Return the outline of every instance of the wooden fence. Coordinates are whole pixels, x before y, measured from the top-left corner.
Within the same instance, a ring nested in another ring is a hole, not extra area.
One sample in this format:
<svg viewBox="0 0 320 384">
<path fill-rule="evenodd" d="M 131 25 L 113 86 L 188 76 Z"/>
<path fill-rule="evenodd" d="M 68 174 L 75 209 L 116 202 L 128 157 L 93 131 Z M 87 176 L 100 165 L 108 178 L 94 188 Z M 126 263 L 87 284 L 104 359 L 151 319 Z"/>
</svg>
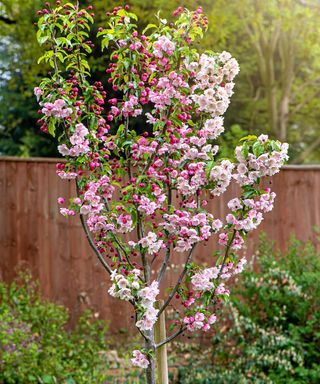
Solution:
<svg viewBox="0 0 320 384">
<path fill-rule="evenodd" d="M 110 297 L 107 293 L 108 279 L 88 245 L 77 216 L 67 219 L 58 213 L 57 196 L 73 196 L 74 188 L 73 183 L 60 180 L 55 173 L 55 159 L 34 159 L 0 158 L 0 278 L 10 282 L 19 269 L 28 267 L 40 281 L 41 290 L 46 297 L 66 305 L 70 309 L 73 320 L 85 307 L 90 307 L 99 312 L 101 317 L 110 320 L 111 329 L 130 328 L 132 323 L 128 306 Z M 279 174 L 272 178 L 271 188 L 277 193 L 277 197 L 274 211 L 266 215 L 260 230 L 267 232 L 269 238 L 275 240 L 279 247 L 284 248 L 286 242 L 292 232 L 301 240 L 315 240 L 314 226 L 320 226 L 320 166 L 288 166 Z M 225 206 L 227 201 L 236 195 L 232 185 L 222 199 L 210 200 L 211 210 L 218 217 L 226 213 Z M 200 247 L 196 257 L 200 260 L 209 260 L 214 244 L 214 239 L 205 246 Z M 252 253 L 257 233 L 248 242 L 248 254 Z M 167 284 L 177 276 L 176 267 L 171 264 L 172 270 Z M 174 264 L 184 261 L 178 255 Z"/>
</svg>

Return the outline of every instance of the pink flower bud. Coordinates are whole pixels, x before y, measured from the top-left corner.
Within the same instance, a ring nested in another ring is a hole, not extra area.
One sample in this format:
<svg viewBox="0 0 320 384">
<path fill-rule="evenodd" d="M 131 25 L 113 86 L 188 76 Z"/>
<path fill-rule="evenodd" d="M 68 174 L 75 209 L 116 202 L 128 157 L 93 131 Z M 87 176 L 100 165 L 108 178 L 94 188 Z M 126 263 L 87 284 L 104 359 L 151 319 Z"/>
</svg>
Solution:
<svg viewBox="0 0 320 384">
<path fill-rule="evenodd" d="M 63 197 L 59 197 L 57 200 L 58 204 L 62 205 L 63 203 L 64 205 L 65 199 Z"/>
</svg>

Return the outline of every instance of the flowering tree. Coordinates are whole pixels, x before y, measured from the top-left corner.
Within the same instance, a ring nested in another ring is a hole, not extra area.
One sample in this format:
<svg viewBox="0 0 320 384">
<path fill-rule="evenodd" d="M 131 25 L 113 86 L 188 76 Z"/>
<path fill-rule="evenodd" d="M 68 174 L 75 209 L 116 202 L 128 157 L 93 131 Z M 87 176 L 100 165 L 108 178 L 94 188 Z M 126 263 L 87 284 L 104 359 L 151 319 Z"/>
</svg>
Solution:
<svg viewBox="0 0 320 384">
<path fill-rule="evenodd" d="M 264 190 L 260 185 L 262 177 L 276 174 L 287 157 L 288 146 L 264 136 L 247 136 L 235 150 L 235 159 L 217 160 L 218 147 L 214 142 L 224 130 L 222 117 L 228 106 L 234 84 L 233 80 L 239 70 L 237 61 L 227 52 L 217 54 L 210 51 L 200 54 L 195 47 L 207 27 L 207 19 L 199 7 L 194 13 L 179 7 L 174 13 L 175 21 L 172 25 L 158 16 L 158 24 L 148 25 L 142 33 L 137 32 L 136 15 L 129 12 L 129 7 L 116 7 L 108 16 L 107 28 L 99 28 L 98 34 L 102 39 L 102 48 L 110 48 L 111 62 L 106 71 L 114 97 L 108 97 L 100 81 L 93 84 L 89 81 L 90 70 L 87 59 L 92 47 L 89 37 L 90 25 L 93 21 L 92 5 L 85 10 L 76 5 L 57 1 L 54 9 L 47 3 L 46 8 L 40 11 L 38 41 L 47 47 L 46 53 L 39 59 L 49 63 L 54 70 L 35 90 L 43 115 L 40 120 L 41 130 L 59 138 L 58 150 L 68 161 L 57 164 L 57 175 L 63 179 L 75 179 L 78 195 L 71 199 L 67 207 L 59 208 L 64 216 L 79 215 L 90 245 L 111 279 L 110 295 L 131 302 L 136 318 L 135 323 L 145 342 L 144 348 L 133 351 L 132 364 L 146 369 L 148 383 L 155 383 L 154 352 L 185 331 L 208 331 L 216 320 L 216 310 L 228 299 L 229 291 L 225 283 L 230 277 L 241 272 L 246 261 L 237 257 L 236 252 L 243 246 L 245 235 L 261 223 L 264 213 L 272 210 L 275 194 L 268 189 Z M 174 297 L 182 301 L 171 335 L 156 344 L 154 337 L 154 328 L 158 319 Z M 232 180 L 241 186 L 241 194 L 228 202 L 229 214 L 219 219 L 206 210 L 208 197 L 222 195 Z M 207 268 L 196 264 L 193 258 L 198 244 L 209 239 L 212 234 L 217 234 L 221 248 L 214 265 Z M 183 253 L 185 259 L 176 283 L 170 290 L 160 307 L 156 305 L 173 252 Z M 145 119 L 151 131 L 139 135 L 133 128 L 135 120 Z M 156 276 L 152 277 L 151 268 L 159 265 Z M 173 200 L 173 191 L 179 195 L 179 200 Z M 64 205 L 64 199 L 59 197 L 58 202 Z"/>
</svg>

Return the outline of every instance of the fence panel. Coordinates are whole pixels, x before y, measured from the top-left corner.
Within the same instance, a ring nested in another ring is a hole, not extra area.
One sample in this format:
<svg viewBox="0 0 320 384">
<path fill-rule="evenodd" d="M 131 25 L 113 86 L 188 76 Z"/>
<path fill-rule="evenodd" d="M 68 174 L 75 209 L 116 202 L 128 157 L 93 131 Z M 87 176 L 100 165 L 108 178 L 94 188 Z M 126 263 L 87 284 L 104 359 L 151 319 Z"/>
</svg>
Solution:
<svg viewBox="0 0 320 384">
<path fill-rule="evenodd" d="M 100 313 L 101 317 L 110 320 L 112 330 L 131 327 L 133 321 L 130 317 L 129 306 L 125 303 L 121 303 L 107 294 L 108 279 L 88 245 L 78 217 L 65 218 L 58 213 L 57 196 L 74 196 L 74 183 L 60 180 L 55 173 L 55 159 L 32 159 L 0 158 L 0 278 L 10 282 L 19 269 L 28 267 L 40 281 L 41 289 L 45 296 L 69 307 L 71 316 L 74 320 L 82 310 L 88 306 Z M 265 219 L 259 230 L 267 233 L 269 238 L 275 240 L 279 248 L 283 248 L 291 233 L 295 233 L 300 240 L 315 240 L 314 226 L 320 227 L 320 166 L 300 167 L 289 166 L 271 180 L 271 187 L 277 194 L 275 208 L 272 212 L 265 215 Z M 210 209 L 218 218 L 227 213 L 226 202 L 237 194 L 235 186 L 231 186 L 223 198 L 210 200 Z M 210 256 L 215 245 L 215 239 L 211 239 L 207 244 L 200 247 L 196 255 L 198 260 L 210 262 Z M 247 253 L 252 253 L 258 232 L 249 239 Z M 173 268 L 166 284 L 174 281 L 177 274 L 175 266 L 171 264 Z M 183 261 L 182 256 L 178 254 L 174 261 L 176 265 Z"/>
</svg>

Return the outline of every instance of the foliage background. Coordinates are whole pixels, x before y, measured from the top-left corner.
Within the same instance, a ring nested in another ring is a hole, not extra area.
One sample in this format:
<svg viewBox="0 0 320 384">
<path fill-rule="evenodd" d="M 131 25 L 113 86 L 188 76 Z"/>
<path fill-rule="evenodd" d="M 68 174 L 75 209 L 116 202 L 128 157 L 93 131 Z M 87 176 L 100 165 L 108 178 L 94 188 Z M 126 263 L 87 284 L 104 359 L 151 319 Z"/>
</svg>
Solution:
<svg viewBox="0 0 320 384">
<path fill-rule="evenodd" d="M 230 144 L 231 149 L 241 136 L 250 132 L 267 132 L 272 136 L 291 144 L 291 163 L 314 163 L 320 161 L 320 130 L 319 126 L 320 110 L 319 96 L 320 92 L 320 46 L 319 42 L 320 24 L 320 6 L 317 0 L 268 0 L 230 0 L 226 4 L 225 0 L 177 1 L 156 0 L 152 1 L 132 0 L 128 1 L 134 12 L 138 14 L 141 28 L 153 20 L 155 15 L 159 9 L 162 15 L 170 20 L 172 11 L 181 5 L 190 8 L 195 8 L 201 4 L 209 17 L 209 29 L 202 48 L 218 51 L 227 50 L 240 62 L 241 72 L 237 78 L 235 92 L 225 119 L 226 133 L 221 140 Z M 0 0 L 0 155 L 33 156 L 58 156 L 55 143 L 48 137 L 40 133 L 37 124 L 37 105 L 32 90 L 47 71 L 45 64 L 37 65 L 36 60 L 42 54 L 36 39 L 36 29 L 33 25 L 37 18 L 35 12 L 44 6 L 40 0 Z M 104 25 L 104 13 L 114 7 L 115 3 L 108 0 L 96 0 L 92 2 L 86 0 L 79 2 L 83 5 L 93 4 L 96 20 L 91 38 L 96 45 L 90 61 L 93 72 L 93 80 L 103 80 L 108 89 L 104 72 L 109 60 L 108 52 L 100 53 L 99 41 L 95 38 L 95 33 L 100 25 Z"/>
<path fill-rule="evenodd" d="M 258 249 L 248 268 L 235 283 L 237 291 L 219 315 L 220 319 L 213 333 L 208 333 L 205 342 L 199 343 L 198 337 L 203 335 L 188 335 L 170 346 L 170 382 L 188 384 L 317 384 L 320 379 L 319 359 L 320 355 L 320 254 L 311 242 L 304 243 L 294 238 L 290 241 L 285 252 L 280 253 L 264 234 L 260 240 Z M 53 384 L 58 383 L 69 384 L 94 383 L 98 384 L 115 383 L 141 384 L 145 382 L 140 372 L 128 365 L 128 343 L 136 346 L 137 340 L 132 336 L 126 338 L 126 343 L 110 336 L 106 323 L 93 312 L 84 312 L 72 330 L 68 324 L 69 314 L 64 307 L 44 300 L 39 293 L 38 286 L 28 273 L 24 273 L 10 284 L 0 283 L 0 384 Z"/>
<path fill-rule="evenodd" d="M 306 383 L 315 384 L 320 381 L 320 369 L 318 364 L 320 356 L 320 330 L 319 326 L 320 306 L 320 255 L 313 243 L 303 243 L 292 237 L 285 252 L 280 253 L 270 241 L 266 241 L 266 234 L 260 238 L 260 244 L 251 264 L 235 283 L 237 294 L 233 291 L 230 304 L 223 311 L 224 325 L 217 328 L 209 348 L 200 347 L 198 343 L 188 345 L 180 344 L 181 350 L 189 354 L 188 363 L 179 368 L 180 381 L 185 384 L 290 384 Z M 192 358 L 197 354 L 197 359 Z"/>
</svg>

